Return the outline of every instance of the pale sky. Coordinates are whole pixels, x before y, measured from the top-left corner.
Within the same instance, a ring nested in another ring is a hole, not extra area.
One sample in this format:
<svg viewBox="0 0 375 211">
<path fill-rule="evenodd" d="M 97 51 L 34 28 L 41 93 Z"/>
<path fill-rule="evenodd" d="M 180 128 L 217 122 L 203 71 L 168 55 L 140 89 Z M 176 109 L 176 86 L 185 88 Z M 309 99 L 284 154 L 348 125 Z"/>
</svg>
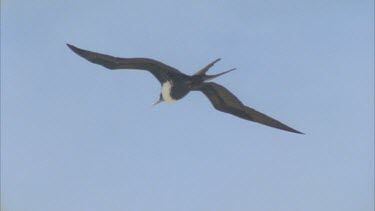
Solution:
<svg viewBox="0 0 375 211">
<path fill-rule="evenodd" d="M 374 207 L 374 8 L 372 0 L 312 1 L 278 0 L 230 1 L 186 1 L 68 0 L 63 1 L 31 0 L 2 1 L 1 9 L 1 206 L 4 211 L 44 210 L 59 211 L 94 211 L 98 210 L 165 211 L 245 211 L 254 210 L 277 211 L 373 211 Z M 238 70 L 214 80 L 229 89 L 245 104 L 277 119 L 307 134 L 301 136 L 240 119 L 215 110 L 203 94 L 195 91 L 174 104 L 164 103 L 151 107 L 159 96 L 161 86 L 152 75 L 143 71 L 121 70 L 111 71 L 80 58 L 66 47 L 67 42 L 82 48 L 121 57 L 147 57 L 159 60 L 188 74 L 192 74 L 216 58 L 223 58 L 208 73 L 217 73 L 234 67 Z"/>
</svg>

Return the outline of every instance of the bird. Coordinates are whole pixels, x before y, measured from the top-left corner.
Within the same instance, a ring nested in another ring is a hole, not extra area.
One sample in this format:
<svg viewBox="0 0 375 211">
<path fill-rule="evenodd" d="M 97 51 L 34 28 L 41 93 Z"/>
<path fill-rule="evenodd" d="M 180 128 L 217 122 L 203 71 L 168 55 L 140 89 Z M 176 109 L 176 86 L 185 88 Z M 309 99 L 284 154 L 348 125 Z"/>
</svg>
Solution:
<svg viewBox="0 0 375 211">
<path fill-rule="evenodd" d="M 305 134 L 290 127 L 271 117 L 245 105 L 233 94 L 227 89 L 227 88 L 210 80 L 228 73 L 236 69 L 235 68 L 216 74 L 210 75 L 206 74 L 209 69 L 222 59 L 217 59 L 205 66 L 194 74 L 190 75 L 185 74 L 175 68 L 156 60 L 148 58 L 122 58 L 87 50 L 82 49 L 67 43 L 67 45 L 73 52 L 87 60 L 111 70 L 124 69 L 144 70 L 149 72 L 161 83 L 161 92 L 158 100 L 153 105 L 163 102 L 174 102 L 183 98 L 191 91 L 201 91 L 209 100 L 215 109 L 219 111 L 231 114 L 240 118 L 262 124 L 271 127 L 290 132 L 300 134 Z"/>
</svg>

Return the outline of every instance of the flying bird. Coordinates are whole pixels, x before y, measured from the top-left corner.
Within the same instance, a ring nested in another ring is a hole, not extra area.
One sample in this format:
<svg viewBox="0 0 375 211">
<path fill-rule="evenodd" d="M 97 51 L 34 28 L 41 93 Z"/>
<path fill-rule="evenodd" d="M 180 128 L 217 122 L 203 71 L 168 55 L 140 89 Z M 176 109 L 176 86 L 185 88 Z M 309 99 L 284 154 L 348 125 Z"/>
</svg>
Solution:
<svg viewBox="0 0 375 211">
<path fill-rule="evenodd" d="M 178 70 L 159 61 L 147 58 L 121 58 L 86 50 L 81 49 L 69 44 L 66 45 L 74 52 L 80 56 L 93 63 L 101 65 L 111 70 L 120 69 L 131 69 L 144 70 L 148 71 L 157 78 L 161 85 L 161 92 L 158 101 L 153 104 L 154 105 L 164 101 L 169 102 L 173 102 L 182 98 L 187 95 L 190 91 L 201 91 L 210 101 L 215 109 L 248 120 L 272 127 L 295 133 L 304 134 L 276 120 L 245 105 L 234 95 L 224 87 L 214 82 L 205 82 L 235 70 L 235 68 L 218 74 L 210 75 L 205 73 L 216 63 L 221 59 L 217 59 L 206 66 L 191 76 L 183 73 Z"/>
</svg>

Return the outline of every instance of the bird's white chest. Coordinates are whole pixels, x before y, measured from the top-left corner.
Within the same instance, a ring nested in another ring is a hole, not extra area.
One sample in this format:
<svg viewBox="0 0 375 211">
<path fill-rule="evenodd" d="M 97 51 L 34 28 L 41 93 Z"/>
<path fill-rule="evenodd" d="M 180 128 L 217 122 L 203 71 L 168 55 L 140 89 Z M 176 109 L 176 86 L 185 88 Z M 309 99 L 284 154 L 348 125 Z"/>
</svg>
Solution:
<svg viewBox="0 0 375 211">
<path fill-rule="evenodd" d="M 170 94 L 171 94 L 171 89 L 173 85 L 170 81 L 166 81 L 166 82 L 162 84 L 162 95 L 163 99 L 167 102 L 172 102 L 176 101 L 176 100 L 172 98 Z"/>
</svg>

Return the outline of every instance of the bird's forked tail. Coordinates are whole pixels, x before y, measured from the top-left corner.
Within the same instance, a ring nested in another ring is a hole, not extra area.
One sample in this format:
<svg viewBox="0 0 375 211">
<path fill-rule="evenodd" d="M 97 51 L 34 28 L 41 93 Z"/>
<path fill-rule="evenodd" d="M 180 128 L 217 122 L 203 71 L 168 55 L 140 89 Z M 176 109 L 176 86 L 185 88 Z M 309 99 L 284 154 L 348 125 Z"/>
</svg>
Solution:
<svg viewBox="0 0 375 211">
<path fill-rule="evenodd" d="M 216 63 L 222 59 L 219 58 L 217 59 L 206 66 L 204 67 L 200 70 L 194 74 L 194 76 L 199 75 L 203 75 L 204 77 L 204 81 L 212 80 L 213 79 L 220 76 L 230 72 L 236 69 L 236 68 L 231 69 L 227 71 L 217 74 L 211 75 L 206 75 L 206 72 Z"/>
</svg>

